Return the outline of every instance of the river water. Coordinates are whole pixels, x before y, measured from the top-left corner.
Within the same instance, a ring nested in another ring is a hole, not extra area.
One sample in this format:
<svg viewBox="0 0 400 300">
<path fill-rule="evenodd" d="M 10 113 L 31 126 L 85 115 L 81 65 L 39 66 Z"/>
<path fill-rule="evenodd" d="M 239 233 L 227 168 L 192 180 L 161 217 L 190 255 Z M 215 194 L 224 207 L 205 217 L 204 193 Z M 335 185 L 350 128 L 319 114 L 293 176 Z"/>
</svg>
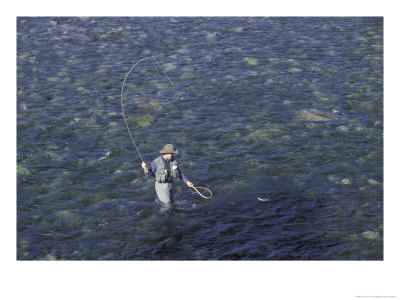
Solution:
<svg viewBox="0 0 400 300">
<path fill-rule="evenodd" d="M 383 18 L 26 18 L 17 18 L 17 260 L 383 260 Z M 148 164 L 156 158 L 164 144 L 172 143 L 181 151 L 177 158 L 181 169 L 195 185 L 209 187 L 213 192 L 213 199 L 204 200 L 177 179 L 174 207 L 163 213 L 155 200 L 154 181 L 146 179 L 122 118 L 120 96 L 123 79 L 133 64 L 141 58 L 154 55 L 176 86 L 172 86 L 152 59 L 143 60 L 128 77 L 124 93 L 127 120 L 139 149 Z"/>
</svg>

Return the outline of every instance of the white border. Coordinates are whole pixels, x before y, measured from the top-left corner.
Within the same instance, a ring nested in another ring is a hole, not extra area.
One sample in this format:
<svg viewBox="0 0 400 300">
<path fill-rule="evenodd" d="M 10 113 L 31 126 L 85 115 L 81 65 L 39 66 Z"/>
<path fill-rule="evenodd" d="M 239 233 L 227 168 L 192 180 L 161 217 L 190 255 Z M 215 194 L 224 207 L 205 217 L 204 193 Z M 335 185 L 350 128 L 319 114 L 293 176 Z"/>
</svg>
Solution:
<svg viewBox="0 0 400 300">
<path fill-rule="evenodd" d="M 1 293 L 4 299 L 159 299 L 272 299 L 358 299 L 354 296 L 400 296 L 397 284 L 399 246 L 397 229 L 398 199 L 396 191 L 398 159 L 397 130 L 398 108 L 397 81 L 399 47 L 397 41 L 399 24 L 395 6 L 376 1 L 282 1 L 270 2 L 260 5 L 260 1 L 199 1 L 192 3 L 188 1 L 136 1 L 88 2 L 75 0 L 62 2 L 56 1 L 17 1 L 2 10 L 1 26 L 2 38 L 2 86 L 5 91 L 2 95 L 2 102 L 6 110 L 1 121 L 3 143 L 1 147 L 2 185 L 6 192 L 2 198 L 1 233 L 2 240 L 1 253 Z M 16 139 L 15 128 L 16 119 L 15 108 L 16 74 L 15 64 L 16 42 L 16 16 L 46 16 L 50 15 L 63 16 L 260 16 L 384 16 L 385 28 L 385 175 L 385 258 L 383 262 L 81 262 L 17 262 L 15 224 L 16 208 L 15 143 Z"/>
</svg>

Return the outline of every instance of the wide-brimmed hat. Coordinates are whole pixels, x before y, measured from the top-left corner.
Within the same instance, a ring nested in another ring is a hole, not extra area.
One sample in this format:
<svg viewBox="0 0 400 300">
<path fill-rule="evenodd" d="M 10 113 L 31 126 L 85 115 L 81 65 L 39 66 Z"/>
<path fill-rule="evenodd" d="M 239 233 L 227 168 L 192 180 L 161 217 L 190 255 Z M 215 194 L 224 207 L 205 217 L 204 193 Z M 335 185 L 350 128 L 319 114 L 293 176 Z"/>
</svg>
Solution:
<svg viewBox="0 0 400 300">
<path fill-rule="evenodd" d="M 164 147 L 164 149 L 160 150 L 160 153 L 163 154 L 178 154 L 179 152 L 180 151 L 176 150 L 172 144 L 166 144 Z"/>
</svg>

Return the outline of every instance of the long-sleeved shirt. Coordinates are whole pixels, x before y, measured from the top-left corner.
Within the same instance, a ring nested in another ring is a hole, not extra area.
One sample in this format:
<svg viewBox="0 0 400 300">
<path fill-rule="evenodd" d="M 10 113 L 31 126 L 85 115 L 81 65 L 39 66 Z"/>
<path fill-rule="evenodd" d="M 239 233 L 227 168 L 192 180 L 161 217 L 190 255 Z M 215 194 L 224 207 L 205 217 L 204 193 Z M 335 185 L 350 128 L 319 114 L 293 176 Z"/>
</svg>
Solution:
<svg viewBox="0 0 400 300">
<path fill-rule="evenodd" d="M 155 175 L 157 168 L 156 160 L 153 160 L 148 171 L 150 172 L 146 173 L 145 172 L 146 177 L 150 179 L 151 178 L 155 178 Z M 168 173 L 168 178 L 171 179 L 170 169 L 170 161 L 166 161 L 163 157 L 163 161 Z M 180 170 L 178 166 L 179 173 L 178 171 L 179 177 L 180 179 L 186 184 L 188 180 L 181 170 Z M 171 180 L 166 180 L 169 181 Z"/>
</svg>

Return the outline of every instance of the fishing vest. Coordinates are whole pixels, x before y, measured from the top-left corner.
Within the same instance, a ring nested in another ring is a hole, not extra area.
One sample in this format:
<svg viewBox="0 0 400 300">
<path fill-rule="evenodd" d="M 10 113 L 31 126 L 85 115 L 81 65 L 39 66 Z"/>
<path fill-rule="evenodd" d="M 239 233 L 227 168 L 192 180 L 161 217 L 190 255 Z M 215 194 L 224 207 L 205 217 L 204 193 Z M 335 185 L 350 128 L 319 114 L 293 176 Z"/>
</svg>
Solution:
<svg viewBox="0 0 400 300">
<path fill-rule="evenodd" d="M 175 178 L 179 177 L 179 171 L 177 167 L 177 162 L 175 159 L 171 161 L 170 162 L 171 171 L 169 169 L 170 175 L 169 181 L 167 181 L 168 177 L 168 171 L 161 156 L 156 159 L 155 160 L 157 168 L 155 174 L 155 180 L 160 183 L 172 182 L 174 177 Z M 175 170 L 174 166 L 176 166 Z"/>
</svg>

